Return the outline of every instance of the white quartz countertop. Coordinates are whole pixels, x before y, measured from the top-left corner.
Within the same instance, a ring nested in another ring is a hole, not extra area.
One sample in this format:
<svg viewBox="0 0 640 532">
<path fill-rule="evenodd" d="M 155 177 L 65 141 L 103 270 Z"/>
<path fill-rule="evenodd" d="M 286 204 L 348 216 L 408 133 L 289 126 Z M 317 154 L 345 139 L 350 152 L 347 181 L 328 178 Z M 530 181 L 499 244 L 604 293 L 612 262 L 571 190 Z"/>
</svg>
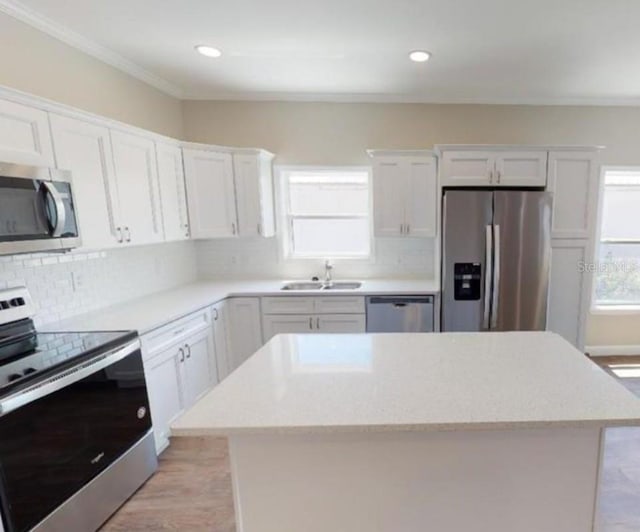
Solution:
<svg viewBox="0 0 640 532">
<path fill-rule="evenodd" d="M 464 430 L 551 427 L 593 427 L 640 425 L 640 400 L 557 334 L 545 332 L 510 332 L 503 333 L 374 334 L 362 335 L 281 335 L 275 337 L 177 420 L 172 427 L 173 436 L 346 431 Z"/>
<path fill-rule="evenodd" d="M 281 296 L 318 295 L 326 296 L 355 295 L 380 295 L 437 294 L 440 288 L 434 280 L 363 280 L 360 289 L 327 291 L 315 290 L 293 291 L 295 290 L 280 290 L 287 281 L 279 280 L 244 280 L 217 282 L 197 282 L 139 298 L 58 322 L 44 325 L 39 330 L 60 331 L 135 330 L 143 334 L 200 309 L 232 296 L 260 296 L 277 295 Z"/>
</svg>

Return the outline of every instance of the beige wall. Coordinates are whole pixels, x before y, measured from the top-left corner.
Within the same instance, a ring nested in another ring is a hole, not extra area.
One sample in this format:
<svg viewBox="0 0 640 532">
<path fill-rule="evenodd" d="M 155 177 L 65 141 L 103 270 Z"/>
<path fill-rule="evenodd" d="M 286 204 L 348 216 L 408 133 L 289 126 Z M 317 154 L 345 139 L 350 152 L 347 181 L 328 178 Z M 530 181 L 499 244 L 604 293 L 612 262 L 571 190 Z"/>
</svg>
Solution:
<svg viewBox="0 0 640 532">
<path fill-rule="evenodd" d="M 117 120 L 170 136 L 181 137 L 183 132 L 181 104 L 179 100 L 166 95 L 152 87 L 37 30 L 0 12 L 0 84 Z"/>
<path fill-rule="evenodd" d="M 227 145 L 264 147 L 277 154 L 277 164 L 367 164 L 366 148 L 429 148 L 438 143 L 460 143 L 567 144 L 605 145 L 607 149 L 602 154 L 603 164 L 640 165 L 640 108 L 607 107 L 506 106 L 470 105 L 308 103 L 183 101 L 185 133 L 187 140 Z M 640 344 L 640 316 L 620 316 L 590 315 L 586 338 L 588 345 Z"/>
</svg>

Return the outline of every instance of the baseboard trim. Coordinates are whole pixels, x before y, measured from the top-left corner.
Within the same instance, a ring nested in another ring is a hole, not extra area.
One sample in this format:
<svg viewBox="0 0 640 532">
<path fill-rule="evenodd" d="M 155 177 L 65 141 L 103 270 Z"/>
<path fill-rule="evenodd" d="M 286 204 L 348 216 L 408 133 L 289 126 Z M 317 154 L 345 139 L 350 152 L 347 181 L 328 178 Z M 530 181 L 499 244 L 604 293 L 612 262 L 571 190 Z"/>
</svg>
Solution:
<svg viewBox="0 0 640 532">
<path fill-rule="evenodd" d="M 594 345 L 592 346 L 585 346 L 585 352 L 590 356 L 625 356 L 640 355 L 640 345 Z"/>
</svg>

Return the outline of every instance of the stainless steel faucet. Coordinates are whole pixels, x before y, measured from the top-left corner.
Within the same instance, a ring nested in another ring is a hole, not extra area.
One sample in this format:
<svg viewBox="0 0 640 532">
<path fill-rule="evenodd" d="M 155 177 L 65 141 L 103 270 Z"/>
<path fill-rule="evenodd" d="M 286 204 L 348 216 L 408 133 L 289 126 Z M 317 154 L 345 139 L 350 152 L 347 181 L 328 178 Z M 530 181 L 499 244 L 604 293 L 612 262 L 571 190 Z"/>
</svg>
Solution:
<svg viewBox="0 0 640 532">
<path fill-rule="evenodd" d="M 329 259 L 328 259 L 326 260 L 325 261 L 325 275 L 324 284 L 327 286 L 331 286 L 333 282 L 332 277 L 332 275 L 333 265 Z"/>
</svg>

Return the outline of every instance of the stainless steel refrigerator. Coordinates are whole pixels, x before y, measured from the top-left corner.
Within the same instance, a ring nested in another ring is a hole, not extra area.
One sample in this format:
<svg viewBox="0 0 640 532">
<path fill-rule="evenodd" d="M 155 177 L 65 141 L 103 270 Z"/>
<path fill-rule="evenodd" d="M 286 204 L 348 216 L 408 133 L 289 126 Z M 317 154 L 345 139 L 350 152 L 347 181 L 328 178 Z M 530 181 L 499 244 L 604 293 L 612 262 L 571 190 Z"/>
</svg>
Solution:
<svg viewBox="0 0 640 532">
<path fill-rule="evenodd" d="M 550 266 L 551 194 L 543 191 L 529 190 L 476 190 L 446 189 L 443 198 L 443 209 L 441 330 L 446 331 L 477 331 L 544 330 L 546 323 L 547 297 Z"/>
</svg>

